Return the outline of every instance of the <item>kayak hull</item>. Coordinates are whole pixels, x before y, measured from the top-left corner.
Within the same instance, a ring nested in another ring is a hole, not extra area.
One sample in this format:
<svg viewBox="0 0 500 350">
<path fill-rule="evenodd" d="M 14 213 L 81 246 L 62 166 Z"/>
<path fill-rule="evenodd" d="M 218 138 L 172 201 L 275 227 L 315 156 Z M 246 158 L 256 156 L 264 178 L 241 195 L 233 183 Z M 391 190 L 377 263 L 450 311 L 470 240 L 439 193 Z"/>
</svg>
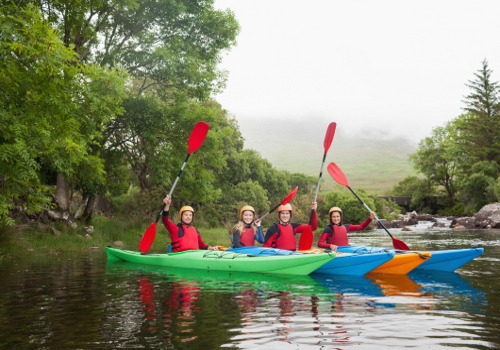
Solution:
<svg viewBox="0 0 500 350">
<path fill-rule="evenodd" d="M 328 262 L 313 272 L 316 273 L 331 275 L 358 276 L 361 276 L 369 272 L 383 264 L 389 261 L 395 256 L 395 252 L 391 251 L 382 251 L 377 253 L 367 254 L 342 253 L 336 254 L 336 258 Z M 232 248 L 227 250 L 229 251 L 259 256 L 285 255 L 313 254 L 317 254 L 317 250 L 303 251 L 298 251 L 298 252 L 272 248 L 267 248 L 256 246 L 249 246 L 251 247 Z"/>
<path fill-rule="evenodd" d="M 413 252 L 399 253 L 399 252 L 394 255 L 394 258 L 371 271 L 370 273 L 390 274 L 395 275 L 404 275 L 408 273 L 416 268 L 430 258 L 432 254 L 431 252 Z"/>
<path fill-rule="evenodd" d="M 441 250 L 429 251 L 432 253 L 431 257 L 422 263 L 415 267 L 415 270 L 430 271 L 452 272 L 484 253 L 484 248 L 480 247 L 475 247 L 471 248 L 446 250 Z M 344 246 L 337 249 L 340 252 L 363 253 L 361 252 L 370 253 L 384 251 L 388 249 L 378 247 L 360 246 Z M 395 250 L 398 252 L 404 252 L 408 253 L 408 251 Z M 416 251 L 417 254 L 421 251 Z"/>
<path fill-rule="evenodd" d="M 452 272 L 484 253 L 484 248 L 477 247 L 473 248 L 459 249 L 450 250 L 446 250 L 432 251 L 432 257 L 428 260 L 416 268 L 416 270 L 431 271 L 435 271 Z"/>
<path fill-rule="evenodd" d="M 308 275 L 327 262 L 335 258 L 335 254 L 331 253 L 283 256 L 260 256 L 258 257 L 246 254 L 224 251 L 193 250 L 175 253 L 161 254 L 145 254 L 135 251 L 129 251 L 108 247 L 106 248 L 107 256 L 109 261 L 125 261 L 139 264 L 161 266 L 165 267 L 186 268 L 204 270 L 264 273 L 296 275 Z"/>
<path fill-rule="evenodd" d="M 396 253 L 388 251 L 379 253 L 367 254 L 338 253 L 335 259 L 330 261 L 314 271 L 314 273 L 344 276 L 361 276 L 366 274 L 393 259 Z"/>
</svg>

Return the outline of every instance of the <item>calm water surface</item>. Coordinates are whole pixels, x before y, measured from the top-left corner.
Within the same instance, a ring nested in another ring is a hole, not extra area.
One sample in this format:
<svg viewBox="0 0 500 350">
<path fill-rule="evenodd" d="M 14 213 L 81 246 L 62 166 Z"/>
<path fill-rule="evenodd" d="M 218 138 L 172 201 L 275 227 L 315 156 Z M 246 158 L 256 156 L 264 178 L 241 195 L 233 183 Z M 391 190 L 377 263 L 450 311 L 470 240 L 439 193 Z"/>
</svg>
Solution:
<svg viewBox="0 0 500 350">
<path fill-rule="evenodd" d="M 107 263 L 104 251 L 85 254 L 49 257 L 20 264 L 0 264 L 0 349 L 7 349 L 258 349 L 381 349 L 385 348 L 444 349 L 500 349 L 500 273 L 498 269 L 500 258 L 500 230 L 453 232 L 449 230 L 433 230 L 421 225 L 410 232 L 393 231 L 394 235 L 416 249 L 450 249 L 475 246 L 485 246 L 485 254 L 453 273 L 411 273 L 407 276 L 371 276 L 351 278 L 314 275 L 303 277 L 292 277 L 204 272 L 185 269 L 164 270 L 125 263 Z M 391 247 L 391 241 L 385 231 L 377 230 L 352 235 L 351 243 Z"/>
</svg>

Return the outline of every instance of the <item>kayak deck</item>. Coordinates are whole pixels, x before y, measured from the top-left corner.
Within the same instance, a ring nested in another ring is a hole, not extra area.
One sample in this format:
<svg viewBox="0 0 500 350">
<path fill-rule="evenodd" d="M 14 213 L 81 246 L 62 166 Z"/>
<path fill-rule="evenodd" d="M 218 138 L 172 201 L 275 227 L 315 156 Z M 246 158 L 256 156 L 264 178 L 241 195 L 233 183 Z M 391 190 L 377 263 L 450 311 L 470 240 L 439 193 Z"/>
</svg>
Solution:
<svg viewBox="0 0 500 350">
<path fill-rule="evenodd" d="M 397 252 L 391 260 L 372 270 L 370 273 L 377 273 L 399 275 L 403 275 L 408 273 L 417 267 L 422 264 L 431 257 L 432 253 L 430 252 L 409 252 L 401 253 Z"/>
<path fill-rule="evenodd" d="M 341 253 L 338 253 L 335 259 L 328 262 L 316 270 L 314 273 L 334 275 L 355 276 L 361 276 L 375 269 L 385 263 L 393 259 L 395 255 L 395 253 L 391 251 L 382 252 L 369 254 Z"/>
<path fill-rule="evenodd" d="M 470 248 L 445 250 L 435 250 L 429 251 L 431 254 L 430 258 L 415 267 L 416 270 L 452 272 L 484 253 L 484 248 L 480 247 L 474 247 Z M 361 246 L 344 246 L 338 248 L 338 252 L 365 253 L 371 253 L 383 251 L 387 251 L 388 249 L 379 247 Z M 397 253 L 402 253 L 424 253 L 420 251 L 393 250 Z"/>
<path fill-rule="evenodd" d="M 135 251 L 124 250 L 108 247 L 106 249 L 108 260 L 113 261 L 125 261 L 133 263 L 170 267 L 222 271 L 267 273 L 297 275 L 308 275 L 321 266 L 336 257 L 335 253 L 312 254 L 281 256 L 262 256 L 258 257 L 250 255 L 225 251 L 217 251 L 195 250 L 164 254 L 160 253 L 145 254 Z"/>
</svg>

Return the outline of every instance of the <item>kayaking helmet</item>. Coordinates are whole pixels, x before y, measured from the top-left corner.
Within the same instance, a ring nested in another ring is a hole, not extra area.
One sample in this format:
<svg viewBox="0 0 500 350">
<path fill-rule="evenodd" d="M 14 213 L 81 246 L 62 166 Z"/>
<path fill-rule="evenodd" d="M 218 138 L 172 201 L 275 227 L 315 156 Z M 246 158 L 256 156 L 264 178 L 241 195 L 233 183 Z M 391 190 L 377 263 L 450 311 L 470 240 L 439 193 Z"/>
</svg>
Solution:
<svg viewBox="0 0 500 350">
<path fill-rule="evenodd" d="M 252 206 L 246 205 L 240 209 L 239 215 L 239 219 L 242 220 L 243 220 L 243 215 L 244 211 L 249 211 L 253 212 L 254 216 L 255 216 L 256 213 L 254 208 Z"/>
<path fill-rule="evenodd" d="M 179 214 L 179 220 L 182 220 L 182 215 L 184 211 L 191 211 L 194 216 L 194 209 L 190 206 L 184 206 L 180 209 Z"/>
<path fill-rule="evenodd" d="M 287 203 L 288 204 L 280 205 L 277 210 L 278 212 L 278 216 L 281 211 L 290 211 L 290 219 L 292 216 L 292 208 L 291 204 Z"/>
<path fill-rule="evenodd" d="M 331 216 L 332 212 L 336 212 L 340 213 L 341 218 L 341 222 L 342 220 L 343 213 L 341 208 L 339 207 L 333 207 L 329 209 L 328 215 L 330 222 L 331 223 L 332 223 Z"/>
</svg>

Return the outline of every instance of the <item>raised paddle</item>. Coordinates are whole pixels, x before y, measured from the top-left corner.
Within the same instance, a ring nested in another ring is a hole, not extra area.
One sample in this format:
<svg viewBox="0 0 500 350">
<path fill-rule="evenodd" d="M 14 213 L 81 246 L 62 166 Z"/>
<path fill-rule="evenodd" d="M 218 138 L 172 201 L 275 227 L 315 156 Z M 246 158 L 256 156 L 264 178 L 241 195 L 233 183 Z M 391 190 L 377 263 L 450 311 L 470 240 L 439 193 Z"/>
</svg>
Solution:
<svg viewBox="0 0 500 350">
<path fill-rule="evenodd" d="M 352 189 L 349 185 L 347 179 L 345 175 L 342 171 L 335 163 L 331 162 L 328 166 L 327 169 L 330 174 L 335 181 L 340 184 L 348 188 L 356 197 L 365 208 L 370 212 L 372 211 L 363 201 Z M 394 238 L 388 230 L 378 218 L 376 215 L 375 218 L 377 221 L 389 235 L 391 237 L 393 245 L 395 249 L 404 250 L 411 250 L 406 243 L 398 239 Z"/>
<path fill-rule="evenodd" d="M 179 171 L 172 187 L 168 195 L 171 196 L 177 184 L 189 158 L 192 153 L 201 147 L 205 139 L 209 129 L 209 126 L 206 122 L 200 121 L 194 127 L 188 140 L 188 152 L 186 157 Z M 141 240 L 139 249 L 142 253 L 146 253 L 150 248 L 155 239 L 157 223 L 161 217 L 165 205 L 164 203 L 154 223 L 149 226 L 146 230 Z"/>
<path fill-rule="evenodd" d="M 317 184 L 316 189 L 314 200 L 315 201 L 317 200 L 320 184 L 321 176 L 322 178 L 323 169 L 328 151 L 330 147 L 333 140 L 336 128 L 336 124 L 335 122 L 331 122 L 328 126 L 325 136 L 324 143 L 324 153 Z"/>
<path fill-rule="evenodd" d="M 268 212 L 260 217 L 258 220 L 262 220 L 263 219 L 276 210 L 279 206 L 284 205 L 290 202 L 295 196 L 298 190 L 298 187 L 295 187 L 295 188 L 291 190 L 285 198 L 277 205 Z"/>
<path fill-rule="evenodd" d="M 317 184 L 315 193 L 314 202 L 316 202 L 318 196 L 321 178 L 322 178 L 323 170 L 327 154 L 333 140 L 336 128 L 336 122 L 331 122 L 328 126 L 326 132 L 324 140 L 324 153 Z M 299 250 L 307 250 L 311 249 L 313 241 L 314 236 L 312 231 L 306 231 L 301 234 L 299 244 Z M 311 218 L 313 214 L 311 211 Z"/>
</svg>

